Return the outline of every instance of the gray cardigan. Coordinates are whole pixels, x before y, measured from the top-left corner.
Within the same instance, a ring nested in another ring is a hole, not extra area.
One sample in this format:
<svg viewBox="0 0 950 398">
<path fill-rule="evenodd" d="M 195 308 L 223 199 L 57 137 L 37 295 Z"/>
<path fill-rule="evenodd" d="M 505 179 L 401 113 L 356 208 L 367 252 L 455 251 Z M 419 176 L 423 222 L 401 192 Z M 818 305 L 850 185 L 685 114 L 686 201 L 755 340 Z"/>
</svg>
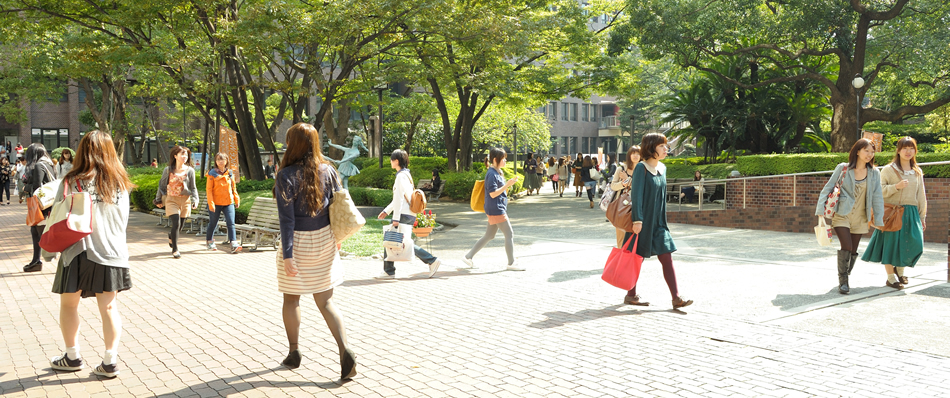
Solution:
<svg viewBox="0 0 950 398">
<path fill-rule="evenodd" d="M 867 219 L 872 221 L 872 210 L 874 226 L 883 226 L 884 201 L 883 196 L 880 171 L 876 168 L 869 168 L 867 178 L 865 183 L 867 187 L 866 204 Z M 849 168 L 843 178 L 837 206 L 835 212 L 840 215 L 845 216 L 849 214 L 855 205 L 855 199 L 856 181 L 853 168 Z M 841 163 L 835 169 L 833 174 L 820 193 L 815 215 L 821 217 L 824 213 L 824 209 L 828 196 L 832 191 L 843 169 L 848 163 Z"/>
<path fill-rule="evenodd" d="M 185 166 L 186 170 L 186 176 L 182 193 L 185 196 L 191 196 L 192 207 L 197 206 L 199 199 L 196 184 L 195 169 L 189 166 Z M 157 190 L 155 199 L 153 201 L 154 204 L 162 203 L 162 197 L 167 195 L 167 189 L 169 178 L 169 169 L 167 166 L 163 171 L 162 177 Z"/>
<path fill-rule="evenodd" d="M 84 252 L 87 254 L 87 259 L 101 265 L 124 268 L 129 268 L 129 257 L 126 232 L 127 228 L 130 208 L 129 191 L 116 192 L 114 196 L 114 203 L 103 202 L 96 193 L 94 182 L 90 180 L 82 183 L 83 191 L 90 193 L 92 201 L 92 209 L 93 229 L 92 234 L 85 237 L 62 252 L 61 260 L 64 266 L 69 266 L 75 257 Z M 65 189 L 64 184 L 60 184 L 57 191 L 55 203 L 62 202 Z M 52 259 L 53 255 L 44 251 L 44 258 L 48 261 Z M 71 191 L 75 192 L 75 180 L 70 180 Z"/>
</svg>

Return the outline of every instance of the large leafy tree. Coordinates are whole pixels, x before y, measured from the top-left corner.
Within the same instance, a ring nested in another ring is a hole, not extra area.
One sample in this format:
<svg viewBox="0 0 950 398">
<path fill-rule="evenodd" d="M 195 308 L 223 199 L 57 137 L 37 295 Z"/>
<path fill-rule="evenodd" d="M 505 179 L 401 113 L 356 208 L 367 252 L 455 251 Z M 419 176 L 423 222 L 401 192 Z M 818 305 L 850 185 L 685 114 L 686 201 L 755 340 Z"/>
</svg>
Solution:
<svg viewBox="0 0 950 398">
<path fill-rule="evenodd" d="M 626 4 L 630 20 L 613 36 L 612 51 L 619 52 L 636 45 L 650 58 L 673 57 L 679 64 L 712 73 L 744 89 L 754 89 L 784 82 L 810 80 L 820 83 L 826 90 L 832 111 L 832 142 L 835 151 L 846 151 L 856 139 L 858 96 L 868 93 L 874 105 L 861 111 L 860 124 L 872 121 L 899 121 L 905 118 L 928 113 L 950 102 L 950 72 L 944 61 L 950 57 L 950 33 L 945 26 L 950 14 L 950 2 L 938 0 L 631 0 Z M 742 81 L 709 67 L 705 61 L 738 55 L 768 61 L 772 68 L 787 72 L 756 82 Z M 902 97 L 888 96 L 875 100 L 873 95 L 895 91 L 913 93 Z M 863 89 L 855 89 L 851 82 L 857 74 L 867 81 Z M 821 67 L 831 61 L 835 66 L 824 71 Z M 890 89 L 883 89 L 885 82 L 890 82 Z"/>
</svg>

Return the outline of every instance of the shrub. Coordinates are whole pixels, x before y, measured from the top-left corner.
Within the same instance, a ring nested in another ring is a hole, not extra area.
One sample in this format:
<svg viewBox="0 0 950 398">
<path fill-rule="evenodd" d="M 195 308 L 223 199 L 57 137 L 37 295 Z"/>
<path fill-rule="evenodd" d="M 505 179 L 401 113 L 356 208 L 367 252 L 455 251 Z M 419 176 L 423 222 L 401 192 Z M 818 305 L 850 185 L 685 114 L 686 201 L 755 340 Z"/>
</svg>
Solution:
<svg viewBox="0 0 950 398">
<path fill-rule="evenodd" d="M 692 178 L 696 170 L 700 171 L 705 179 L 719 179 L 726 178 L 732 171 L 736 169 L 736 164 L 731 164 L 721 163 L 695 166 L 693 165 L 680 165 L 676 164 L 670 165 L 664 159 L 663 163 L 667 165 L 667 174 L 668 178 Z"/>
<path fill-rule="evenodd" d="M 383 168 L 379 169 L 378 160 L 369 158 L 377 162 L 365 161 L 360 169 L 360 173 L 354 176 L 350 177 L 349 182 L 350 186 L 366 187 L 384 189 L 391 189 L 395 179 L 395 171 L 391 168 L 387 156 Z M 422 179 L 431 179 L 432 169 L 437 168 L 445 172 L 446 162 L 445 158 L 439 157 L 410 157 L 409 168 L 415 183 Z"/>
<path fill-rule="evenodd" d="M 161 166 L 157 168 L 147 167 L 129 167 L 125 169 L 130 177 L 142 175 L 161 175 L 164 169 L 164 166 Z"/>
<path fill-rule="evenodd" d="M 154 206 L 153 201 L 155 197 L 161 177 L 160 175 L 138 175 L 130 177 L 132 181 L 137 187 L 130 192 L 130 199 L 133 205 L 144 211 L 150 211 Z"/>
<path fill-rule="evenodd" d="M 386 207 L 392 200 L 392 191 L 388 189 L 383 189 L 359 187 L 350 186 L 349 191 L 354 203 L 358 206 L 371 206 Z"/>
<path fill-rule="evenodd" d="M 473 171 L 465 172 L 452 172 L 444 174 L 443 178 L 445 185 L 443 192 L 444 195 L 456 200 L 468 201 L 471 197 L 471 193 L 474 187 L 475 180 L 484 179 L 484 172 L 480 173 Z"/>
<path fill-rule="evenodd" d="M 789 174 L 832 170 L 840 163 L 847 161 L 848 153 L 829 153 L 825 154 L 792 154 L 770 155 L 758 155 L 742 156 L 737 159 L 737 168 L 744 176 L 755 176 Z M 950 165 L 927 166 L 922 169 L 926 177 L 950 178 Z M 943 161 L 950 160 L 950 154 L 944 153 L 918 153 L 917 160 L 921 163 Z M 876 153 L 875 164 L 884 165 L 890 163 L 894 156 L 893 152 Z"/>
<path fill-rule="evenodd" d="M 243 179 L 237 184 L 237 188 L 238 192 L 265 191 L 273 191 L 275 180 L 270 179 L 261 181 Z"/>
</svg>

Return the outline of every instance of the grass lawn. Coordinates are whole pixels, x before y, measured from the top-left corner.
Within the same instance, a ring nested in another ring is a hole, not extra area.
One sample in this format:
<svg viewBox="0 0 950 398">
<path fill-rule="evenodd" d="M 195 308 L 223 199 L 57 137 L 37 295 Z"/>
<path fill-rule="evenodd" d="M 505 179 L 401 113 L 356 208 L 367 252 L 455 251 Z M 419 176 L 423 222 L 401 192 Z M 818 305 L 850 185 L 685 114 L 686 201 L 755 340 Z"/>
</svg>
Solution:
<svg viewBox="0 0 950 398">
<path fill-rule="evenodd" d="M 342 243 L 342 250 L 355 255 L 364 257 L 376 254 L 382 254 L 382 241 L 383 239 L 382 226 L 389 221 L 374 219 L 367 219 L 365 225 L 355 234 Z"/>
</svg>

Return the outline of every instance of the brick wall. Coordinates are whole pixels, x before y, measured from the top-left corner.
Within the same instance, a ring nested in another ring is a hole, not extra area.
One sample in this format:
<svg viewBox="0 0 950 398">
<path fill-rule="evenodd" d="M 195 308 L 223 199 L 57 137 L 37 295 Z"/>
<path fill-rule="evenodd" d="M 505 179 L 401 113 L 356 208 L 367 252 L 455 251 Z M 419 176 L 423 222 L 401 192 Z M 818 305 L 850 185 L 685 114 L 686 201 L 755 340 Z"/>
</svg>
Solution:
<svg viewBox="0 0 950 398">
<path fill-rule="evenodd" d="M 790 177 L 780 177 L 745 181 L 745 190 L 742 181 L 728 182 L 726 190 L 727 208 L 722 210 L 667 212 L 668 222 L 739 228 L 793 232 L 813 232 L 813 227 L 818 224 L 814 213 L 818 195 L 828 176 L 802 176 L 794 179 Z M 925 184 L 928 202 L 928 227 L 924 234 L 925 242 L 948 242 L 948 259 L 950 259 L 950 191 L 950 178 L 925 178 Z M 793 207 L 793 183 L 796 193 Z"/>
</svg>

